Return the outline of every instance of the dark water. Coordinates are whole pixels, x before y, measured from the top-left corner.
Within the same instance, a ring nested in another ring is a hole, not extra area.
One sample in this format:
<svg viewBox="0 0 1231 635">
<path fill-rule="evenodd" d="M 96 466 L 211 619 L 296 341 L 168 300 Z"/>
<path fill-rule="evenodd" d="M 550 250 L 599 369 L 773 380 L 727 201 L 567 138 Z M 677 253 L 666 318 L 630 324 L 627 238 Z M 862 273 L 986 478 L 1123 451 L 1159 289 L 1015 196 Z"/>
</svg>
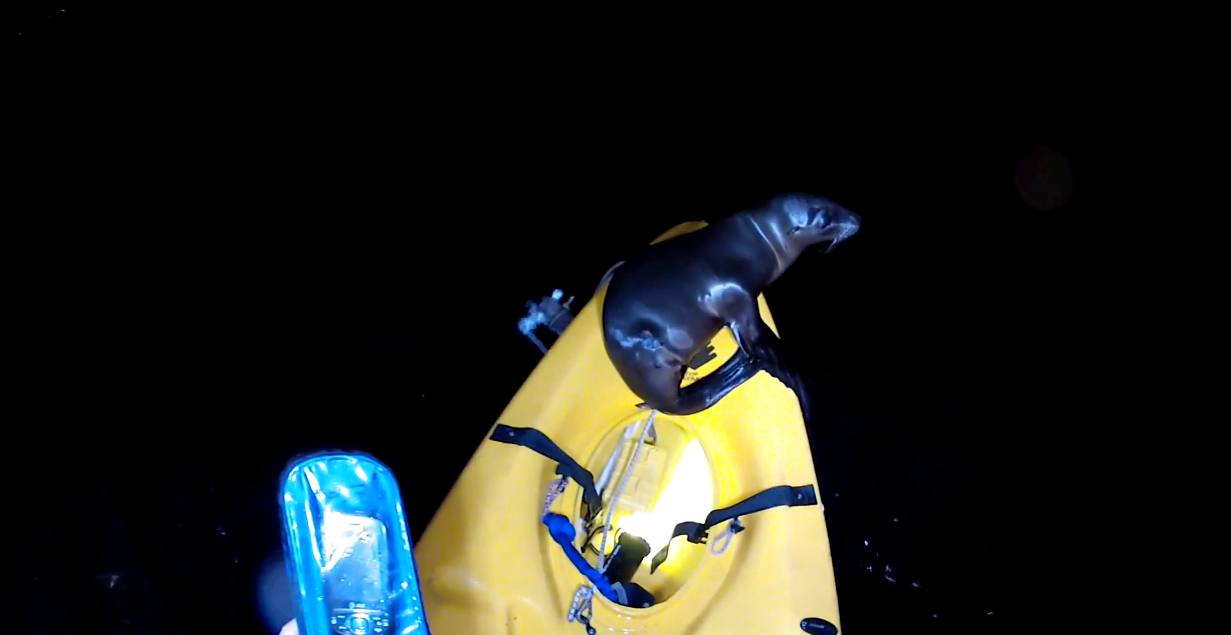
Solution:
<svg viewBox="0 0 1231 635">
<path fill-rule="evenodd" d="M 766 293 L 786 344 L 803 363 L 815 406 L 810 434 L 829 527 L 845 632 L 993 632 L 1031 624 L 1041 597 L 1064 592 L 1068 540 L 1047 529 L 1070 507 L 1068 421 L 1056 416 L 1062 380 L 1083 371 L 1059 343 L 1077 337 L 1075 319 L 1090 287 L 1075 269 L 1095 204 L 1082 184 L 1099 166 L 1062 106 L 988 107 L 972 118 L 831 127 L 813 117 L 753 127 L 772 118 L 745 113 L 731 129 L 671 125 L 651 113 L 634 122 L 608 114 L 600 125 L 575 112 L 552 116 L 529 106 L 486 110 L 477 105 L 503 92 L 481 82 L 457 98 L 443 85 L 399 79 L 413 94 L 372 86 L 382 73 L 320 77 L 298 70 L 306 96 L 324 86 L 354 97 L 318 103 L 260 91 L 258 78 L 245 76 L 244 95 L 261 94 L 240 116 L 213 110 L 176 143 L 195 149 L 178 165 L 153 161 L 138 183 L 92 175 L 99 197 L 114 199 L 146 186 L 141 206 L 160 216 L 122 231 L 113 222 L 83 221 L 72 235 L 104 256 L 71 271 L 67 312 L 31 313 L 57 337 L 33 341 L 54 388 L 28 423 L 47 447 L 73 446 L 22 472 L 65 482 L 30 505 L 38 537 L 20 551 L 21 632 L 147 633 L 267 633 L 288 617 L 275 493 L 278 474 L 292 454 L 328 446 L 372 451 L 399 474 L 414 533 L 419 535 L 471 454 L 540 356 L 515 328 L 526 302 L 558 288 L 585 298 L 609 266 L 679 221 L 721 218 L 787 189 L 827 194 L 865 217 L 861 234 L 829 255 L 808 255 Z M 1072 173 L 1066 173 L 1041 145 L 1066 156 Z M 97 246 L 99 228 L 119 236 L 105 249 Z"/>
</svg>

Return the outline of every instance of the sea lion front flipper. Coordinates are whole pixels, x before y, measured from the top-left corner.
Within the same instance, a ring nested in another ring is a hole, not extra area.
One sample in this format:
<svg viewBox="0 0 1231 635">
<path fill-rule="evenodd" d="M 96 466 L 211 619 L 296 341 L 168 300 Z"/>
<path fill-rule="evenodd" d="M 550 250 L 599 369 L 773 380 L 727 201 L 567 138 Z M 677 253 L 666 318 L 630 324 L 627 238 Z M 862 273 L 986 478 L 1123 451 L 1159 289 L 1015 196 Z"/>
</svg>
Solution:
<svg viewBox="0 0 1231 635">
<path fill-rule="evenodd" d="M 796 394 L 805 422 L 809 420 L 811 405 L 806 385 L 802 377 L 796 372 L 783 365 L 773 364 L 762 364 L 761 368 Z"/>
<path fill-rule="evenodd" d="M 750 302 L 746 310 L 740 312 L 738 319 L 734 320 L 730 326 L 735 339 L 741 351 L 757 364 L 769 367 L 784 368 L 780 345 L 780 341 L 773 331 L 763 320 L 755 303 Z"/>
<path fill-rule="evenodd" d="M 806 421 L 810 410 L 810 402 L 803 379 L 792 367 L 788 356 L 784 354 L 781 341 L 765 322 L 758 311 L 745 314 L 732 330 L 740 347 L 752 360 L 752 364 L 778 380 L 795 393 Z"/>
</svg>

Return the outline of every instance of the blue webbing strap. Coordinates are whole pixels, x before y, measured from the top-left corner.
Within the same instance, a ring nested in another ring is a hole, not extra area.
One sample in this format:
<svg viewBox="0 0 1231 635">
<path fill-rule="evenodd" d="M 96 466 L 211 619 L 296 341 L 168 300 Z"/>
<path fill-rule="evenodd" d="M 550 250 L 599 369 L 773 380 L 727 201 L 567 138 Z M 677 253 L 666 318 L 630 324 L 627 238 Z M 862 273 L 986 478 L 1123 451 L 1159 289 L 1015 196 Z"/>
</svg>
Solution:
<svg viewBox="0 0 1231 635">
<path fill-rule="evenodd" d="M 547 527 L 550 535 L 563 549 L 566 555 L 583 576 L 592 582 L 600 593 L 610 601 L 619 603 L 618 596 L 610 583 L 601 572 L 590 564 L 575 547 L 573 543 L 576 537 L 576 530 L 572 522 L 563 515 L 552 513 L 544 516 L 543 522 Z"/>
</svg>

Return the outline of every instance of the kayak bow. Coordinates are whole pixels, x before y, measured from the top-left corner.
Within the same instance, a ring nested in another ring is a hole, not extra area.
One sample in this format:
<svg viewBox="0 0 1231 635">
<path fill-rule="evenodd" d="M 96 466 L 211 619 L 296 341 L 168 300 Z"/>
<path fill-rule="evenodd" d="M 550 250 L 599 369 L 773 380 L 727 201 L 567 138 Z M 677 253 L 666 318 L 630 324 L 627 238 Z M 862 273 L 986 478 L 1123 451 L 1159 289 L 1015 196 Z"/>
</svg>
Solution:
<svg viewBox="0 0 1231 635">
<path fill-rule="evenodd" d="M 775 379 L 760 372 L 712 407 L 692 416 L 676 417 L 636 408 L 640 400 L 626 387 L 605 354 L 600 319 L 605 287 L 601 287 L 551 346 L 472 457 L 414 549 L 427 621 L 437 635 L 548 635 L 615 630 L 625 633 L 729 635 L 757 633 L 837 633 L 839 613 L 827 532 L 809 443 L 796 394 Z M 725 329 L 712 342 L 707 356 L 685 375 L 684 386 L 714 371 L 737 350 L 733 336 Z M 703 227 L 704 223 L 686 223 L 658 238 L 662 240 Z M 758 303 L 765 322 L 777 331 L 763 296 Z"/>
</svg>

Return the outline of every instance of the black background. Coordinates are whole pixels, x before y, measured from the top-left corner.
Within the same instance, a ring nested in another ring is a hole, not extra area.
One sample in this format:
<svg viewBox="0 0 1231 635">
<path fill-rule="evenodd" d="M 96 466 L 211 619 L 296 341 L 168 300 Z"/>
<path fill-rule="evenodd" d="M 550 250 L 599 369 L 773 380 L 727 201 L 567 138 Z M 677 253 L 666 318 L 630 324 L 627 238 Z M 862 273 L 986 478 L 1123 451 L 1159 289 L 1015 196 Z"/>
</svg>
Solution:
<svg viewBox="0 0 1231 635">
<path fill-rule="evenodd" d="M 686 50 L 670 67 L 626 41 L 593 61 L 571 58 L 574 41 L 553 46 L 518 29 L 457 30 L 430 41 L 433 21 L 384 14 L 213 19 L 66 10 L 63 17 L 31 10 L 8 15 L 4 30 L 82 51 L 124 37 L 149 46 L 138 64 L 76 88 L 85 104 L 72 130 L 56 137 L 68 151 L 42 166 L 54 177 L 27 234 L 54 248 L 26 261 L 19 278 L 37 300 L 24 305 L 39 407 L 27 422 L 64 468 L 53 468 L 57 518 L 21 556 L 26 625 L 34 630 L 112 633 L 269 632 L 286 618 L 275 481 L 289 457 L 303 450 L 340 446 L 374 452 L 399 474 L 416 536 L 539 356 L 515 329 L 525 303 L 558 288 L 585 298 L 609 266 L 679 221 L 722 218 L 785 190 L 816 191 L 864 215 L 864 229 L 831 255 L 807 255 L 766 293 L 784 340 L 803 361 L 815 404 L 811 437 L 826 511 L 846 632 L 986 631 L 1030 624 L 1043 594 L 1054 610 L 1081 583 L 1066 560 L 1075 545 L 1055 527 L 1089 512 L 1078 467 L 1088 449 L 1069 390 L 1086 372 L 1105 325 L 1094 318 L 1103 274 L 1090 257 L 1115 159 L 1093 134 L 1073 78 L 1053 72 L 1068 59 L 1054 48 L 1013 65 L 986 60 L 982 73 L 944 80 L 935 65 L 888 53 L 898 73 L 865 73 L 862 85 L 833 89 L 825 72 L 744 61 L 703 66 L 706 55 Z M 1065 205 L 1047 212 L 1028 205 L 1014 179 L 1018 161 L 1040 145 L 1067 156 L 1075 185 Z M 183 35 L 194 42 L 167 59 L 165 45 Z"/>
</svg>

